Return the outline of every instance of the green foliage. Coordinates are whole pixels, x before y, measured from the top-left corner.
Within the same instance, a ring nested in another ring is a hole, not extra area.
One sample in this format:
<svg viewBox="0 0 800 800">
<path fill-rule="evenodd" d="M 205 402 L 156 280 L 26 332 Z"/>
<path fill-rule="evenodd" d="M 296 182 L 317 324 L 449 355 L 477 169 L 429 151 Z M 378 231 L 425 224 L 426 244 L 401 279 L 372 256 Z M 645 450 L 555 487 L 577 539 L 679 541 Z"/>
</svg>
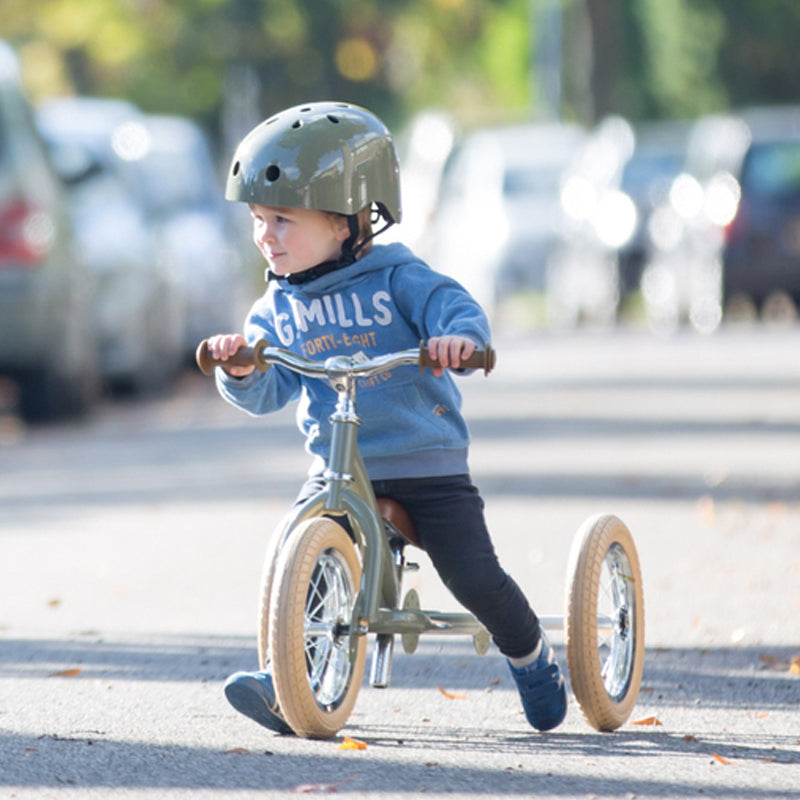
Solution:
<svg viewBox="0 0 800 800">
<path fill-rule="evenodd" d="M 797 102 L 800 79 L 800 61 L 797 57 L 797 47 L 800 40 L 800 4 L 795 0 L 761 0 L 757 3 L 725 3 L 724 10 L 727 34 L 721 45 L 717 64 L 719 79 L 730 88 L 734 105 Z"/>
<path fill-rule="evenodd" d="M 794 0 L 761 0 L 757 3 L 725 0 L 1 0 L 0 34 L 19 49 L 29 87 L 35 98 L 70 92 L 128 97 L 148 111 L 186 114 L 235 128 L 256 119 L 284 106 L 313 99 L 340 98 L 371 107 L 394 125 L 417 109 L 434 106 L 447 110 L 467 124 L 535 115 L 537 10 L 547 6 L 560 15 L 563 47 L 563 108 L 587 122 L 612 111 L 632 118 L 687 117 L 734 104 L 793 100 L 800 73 L 794 49 L 800 35 L 800 4 Z"/>
<path fill-rule="evenodd" d="M 718 50 L 725 33 L 725 20 L 721 9 L 714 3 L 691 0 L 638 0 L 631 8 L 640 28 L 643 42 L 642 85 L 642 106 L 648 117 L 652 115 L 687 118 L 722 107 L 728 103 L 725 88 L 716 73 L 716 61 Z"/>
</svg>

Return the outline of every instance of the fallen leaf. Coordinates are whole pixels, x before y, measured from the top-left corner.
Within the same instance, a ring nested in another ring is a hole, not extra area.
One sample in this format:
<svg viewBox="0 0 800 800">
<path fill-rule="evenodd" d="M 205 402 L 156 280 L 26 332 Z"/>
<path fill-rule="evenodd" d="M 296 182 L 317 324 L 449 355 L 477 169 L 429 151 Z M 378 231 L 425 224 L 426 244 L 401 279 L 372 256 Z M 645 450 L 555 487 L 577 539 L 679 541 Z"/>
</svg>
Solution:
<svg viewBox="0 0 800 800">
<path fill-rule="evenodd" d="M 57 608 L 62 603 L 61 599 L 57 598 L 53 598 L 47 601 L 47 605 L 52 608 Z"/>
<path fill-rule="evenodd" d="M 756 719 L 763 719 L 769 717 L 769 713 L 767 712 L 757 712 L 753 714 Z"/>
<path fill-rule="evenodd" d="M 688 734 L 683 736 L 683 740 L 687 742 L 696 742 L 698 738 L 694 735 Z"/>
<path fill-rule="evenodd" d="M 775 670 L 783 670 L 787 669 L 792 674 L 800 674 L 800 655 L 796 655 L 788 661 L 782 660 L 768 654 L 762 654 L 759 658 L 760 661 L 768 665 Z"/>
<path fill-rule="evenodd" d="M 713 758 L 718 762 L 721 764 L 725 765 L 729 765 L 731 762 L 725 758 L 721 756 L 716 753 L 712 753 Z"/>
<path fill-rule="evenodd" d="M 638 720 L 633 721 L 629 724 L 636 725 L 647 725 L 658 726 L 662 725 L 661 721 L 657 717 L 653 716 L 651 716 Z"/>
<path fill-rule="evenodd" d="M 365 742 L 345 736 L 342 742 L 338 745 L 338 749 L 343 750 L 363 750 L 367 749 L 367 744 Z"/>
<path fill-rule="evenodd" d="M 250 754 L 251 751 L 245 748 L 241 747 L 236 747 L 231 749 L 224 751 L 225 754 L 229 754 L 244 755 Z"/>
<path fill-rule="evenodd" d="M 771 502 L 767 507 L 770 517 L 774 520 L 779 520 L 786 516 L 788 509 L 787 504 L 782 502 Z"/>
<path fill-rule="evenodd" d="M 56 671 L 49 674 L 49 677 L 74 677 L 78 676 L 82 673 L 82 669 L 78 668 L 70 668 L 62 670 Z"/>
<path fill-rule="evenodd" d="M 464 694 L 448 692 L 440 686 L 437 685 L 436 687 L 439 692 L 445 697 L 449 699 L 467 699 L 467 696 Z"/>
<path fill-rule="evenodd" d="M 705 495 L 698 499 L 698 511 L 701 518 L 706 525 L 713 526 L 716 520 L 716 510 L 714 500 L 710 496 Z"/>
</svg>

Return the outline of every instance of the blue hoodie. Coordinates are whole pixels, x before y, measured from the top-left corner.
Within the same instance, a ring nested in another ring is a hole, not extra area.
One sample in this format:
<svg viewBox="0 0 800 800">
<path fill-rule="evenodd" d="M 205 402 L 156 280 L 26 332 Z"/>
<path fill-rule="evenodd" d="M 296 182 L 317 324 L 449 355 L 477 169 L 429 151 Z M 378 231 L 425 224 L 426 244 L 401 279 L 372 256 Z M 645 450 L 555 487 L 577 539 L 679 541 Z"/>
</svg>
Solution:
<svg viewBox="0 0 800 800">
<path fill-rule="evenodd" d="M 250 344 L 262 339 L 307 358 L 321 360 L 334 355 L 363 354 L 368 357 L 415 347 L 434 336 L 461 335 L 484 347 L 489 341 L 489 324 L 479 304 L 455 281 L 432 270 L 401 243 L 373 247 L 369 253 L 350 265 L 296 286 L 284 281 L 271 281 L 264 295 L 254 304 L 245 323 L 244 336 Z M 467 473 L 468 430 L 461 413 L 461 398 L 449 370 L 437 379 L 428 368 L 421 373 L 416 366 L 399 368 L 392 374 L 359 381 L 357 407 L 362 423 L 357 437 L 370 479 L 425 477 Z M 317 458 L 310 472 L 319 473 L 329 452 L 331 433 L 329 421 L 337 396 L 326 381 L 302 376 L 274 364 L 268 371 L 236 379 L 218 368 L 216 378 L 219 392 L 229 402 L 254 415 L 271 412 L 298 398 L 297 424 L 306 437 L 306 449 Z"/>
</svg>

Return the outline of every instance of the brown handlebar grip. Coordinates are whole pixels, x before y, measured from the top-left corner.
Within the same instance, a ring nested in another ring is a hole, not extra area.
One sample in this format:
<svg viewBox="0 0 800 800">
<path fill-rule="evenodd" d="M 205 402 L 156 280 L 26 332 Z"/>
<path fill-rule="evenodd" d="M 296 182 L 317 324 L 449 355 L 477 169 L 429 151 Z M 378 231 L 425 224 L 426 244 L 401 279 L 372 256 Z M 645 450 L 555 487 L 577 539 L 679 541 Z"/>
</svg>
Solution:
<svg viewBox="0 0 800 800">
<path fill-rule="evenodd" d="M 232 356 L 225 360 L 213 358 L 208 349 L 208 341 L 204 340 L 200 343 L 196 351 L 196 362 L 201 372 L 208 376 L 212 375 L 216 366 L 253 366 L 259 371 L 264 372 L 269 367 L 269 363 L 263 360 L 262 353 L 267 344 L 265 340 L 261 339 L 255 345 L 242 347 Z"/>
<path fill-rule="evenodd" d="M 493 370 L 496 362 L 496 352 L 488 343 L 484 349 L 476 349 L 469 358 L 461 360 L 458 369 L 482 369 L 486 375 Z M 420 354 L 419 365 L 421 370 L 425 367 L 436 367 L 440 366 L 438 359 L 432 359 L 429 354 L 425 342 L 420 342 Z"/>
</svg>

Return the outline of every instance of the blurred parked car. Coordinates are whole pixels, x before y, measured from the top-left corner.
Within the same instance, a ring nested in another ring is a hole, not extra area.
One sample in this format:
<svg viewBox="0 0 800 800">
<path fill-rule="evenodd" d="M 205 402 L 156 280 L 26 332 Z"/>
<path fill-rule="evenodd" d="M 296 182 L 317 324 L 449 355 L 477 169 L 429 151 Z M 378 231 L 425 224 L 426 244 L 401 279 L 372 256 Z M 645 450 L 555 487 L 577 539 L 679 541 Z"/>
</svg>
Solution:
<svg viewBox="0 0 800 800">
<path fill-rule="evenodd" d="M 654 247 L 643 284 L 648 313 L 654 326 L 670 331 L 687 318 L 696 329 L 706 332 L 716 329 L 725 314 L 747 306 L 764 312 L 773 303 L 795 315 L 800 299 L 800 107 L 769 107 L 744 110 L 734 115 L 705 117 L 697 122 L 691 136 L 684 170 L 672 185 L 668 201 L 653 218 L 650 232 Z"/>
<path fill-rule="evenodd" d="M 183 289 L 186 317 L 183 339 L 184 353 L 192 357 L 198 344 L 207 335 L 240 329 L 248 301 L 238 235 L 231 219 L 231 206 L 225 200 L 208 138 L 199 125 L 187 118 L 160 115 L 146 117 L 145 124 L 149 136 L 148 151 L 141 163 L 144 177 L 144 193 L 152 220 L 157 220 L 158 254 L 163 269 L 176 277 Z"/>
<path fill-rule="evenodd" d="M 631 198 L 620 189 L 624 167 L 634 151 L 634 132 L 629 123 L 621 117 L 613 116 L 604 120 L 589 134 L 564 171 L 560 186 L 559 200 L 563 211 L 557 244 L 548 262 L 547 279 L 547 299 L 548 321 L 552 324 L 574 324 L 581 321 L 609 322 L 615 319 L 619 300 L 619 272 L 617 251 L 632 237 L 636 222 L 636 208 Z"/>
<path fill-rule="evenodd" d="M 459 280 L 493 316 L 502 301 L 520 290 L 544 291 L 547 261 L 556 243 L 560 225 L 559 185 L 562 173 L 586 134 L 581 127 L 558 123 L 535 123 L 523 125 L 483 129 L 466 135 L 456 144 L 444 169 L 432 230 L 431 263 L 434 268 Z"/>
<path fill-rule="evenodd" d="M 674 122 L 640 124 L 634 127 L 624 118 L 613 116 L 604 120 L 592 131 L 566 171 L 562 182 L 561 201 L 564 210 L 562 236 L 550 264 L 548 275 L 548 309 L 551 322 L 573 324 L 581 320 L 609 322 L 615 318 L 621 302 L 638 290 L 645 255 L 646 229 L 653 208 L 666 193 L 684 158 L 687 124 Z"/>
<path fill-rule="evenodd" d="M 175 373 L 182 358 L 184 315 L 182 289 L 175 275 L 169 272 L 159 251 L 154 219 L 147 208 L 142 160 L 146 153 L 148 138 L 143 114 L 135 105 L 121 100 L 90 98 L 62 98 L 46 102 L 39 108 L 38 122 L 61 174 L 70 189 L 74 221 L 80 247 L 98 282 L 98 297 L 92 316 L 100 344 L 101 375 L 110 386 L 138 389 L 160 388 Z"/>
<path fill-rule="evenodd" d="M 771 300 L 790 300 L 795 314 L 800 306 L 800 107 L 796 107 L 751 109 L 741 113 L 749 130 L 749 143 L 738 172 L 733 173 L 738 182 L 738 201 L 733 216 L 724 228 L 722 259 L 722 288 L 724 308 L 729 309 L 740 297 L 750 301 L 762 312 Z"/>
<path fill-rule="evenodd" d="M 719 114 L 702 117 L 693 124 L 688 138 L 685 160 L 681 171 L 671 184 L 666 200 L 652 212 L 648 227 L 648 252 L 640 283 L 648 322 L 653 331 L 669 334 L 686 321 L 700 332 L 711 333 L 722 320 L 722 255 L 725 229 L 735 214 L 739 190 L 734 174 L 738 173 L 751 134 L 741 118 L 732 114 Z"/>
<path fill-rule="evenodd" d="M 17 59 L 12 49 L 0 40 L 0 373 L 13 378 L 20 384 L 20 413 L 29 421 L 39 421 L 85 411 L 93 401 L 97 385 L 96 345 L 89 319 L 93 296 L 92 275 L 83 264 L 74 245 L 65 193 L 36 129 L 32 110 L 22 91 Z"/>
<path fill-rule="evenodd" d="M 407 245 L 413 252 L 426 261 L 431 259 L 432 225 L 437 206 L 437 196 L 444 168 L 455 141 L 457 128 L 454 120 L 446 113 L 434 110 L 426 110 L 415 115 L 397 138 L 403 201 L 403 215 L 402 224 L 393 226 L 381 237 L 381 241 L 399 241 Z"/>
<path fill-rule="evenodd" d="M 620 289 L 621 299 L 639 290 L 647 249 L 647 230 L 653 211 L 662 204 L 667 197 L 672 182 L 681 171 L 686 152 L 690 123 L 682 120 L 644 123 L 634 126 L 634 147 L 631 157 L 623 167 L 620 188 L 632 200 L 636 210 L 636 223 L 631 236 L 618 249 Z"/>
</svg>

